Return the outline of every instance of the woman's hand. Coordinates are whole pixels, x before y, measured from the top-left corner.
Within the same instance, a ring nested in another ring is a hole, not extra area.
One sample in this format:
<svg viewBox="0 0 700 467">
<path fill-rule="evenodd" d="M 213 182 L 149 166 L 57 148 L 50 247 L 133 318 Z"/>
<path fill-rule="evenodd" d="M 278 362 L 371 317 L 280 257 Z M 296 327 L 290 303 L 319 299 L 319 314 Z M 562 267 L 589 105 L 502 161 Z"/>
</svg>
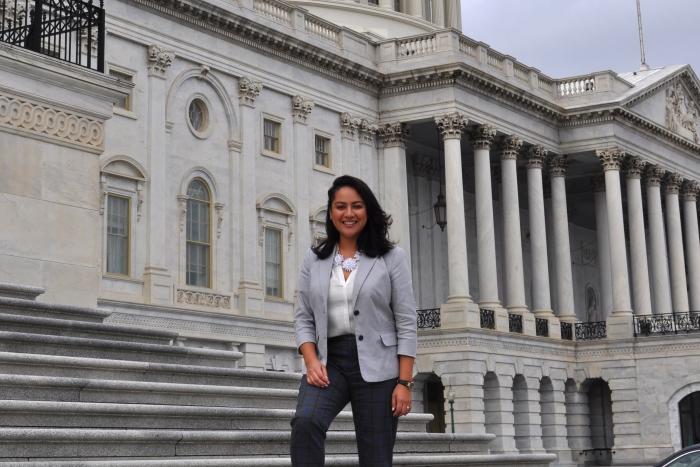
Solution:
<svg viewBox="0 0 700 467">
<path fill-rule="evenodd" d="M 328 375 L 326 368 L 318 358 L 314 358 L 310 363 L 306 362 L 307 374 L 307 381 L 310 385 L 318 387 L 324 388 L 328 387 L 329 383 Z"/>
<path fill-rule="evenodd" d="M 401 384 L 397 384 L 393 392 L 392 397 L 392 407 L 393 415 L 396 417 L 407 415 L 410 411 L 411 405 L 411 391 L 405 386 Z"/>
</svg>

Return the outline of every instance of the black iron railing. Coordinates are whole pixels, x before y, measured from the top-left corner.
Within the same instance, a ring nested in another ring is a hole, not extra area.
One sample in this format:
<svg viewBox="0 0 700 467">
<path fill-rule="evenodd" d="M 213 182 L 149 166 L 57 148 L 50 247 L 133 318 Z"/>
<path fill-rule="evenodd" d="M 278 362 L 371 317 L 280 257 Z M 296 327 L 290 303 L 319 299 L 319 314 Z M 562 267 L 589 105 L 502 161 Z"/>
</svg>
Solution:
<svg viewBox="0 0 700 467">
<path fill-rule="evenodd" d="M 560 324 L 561 334 L 561 338 L 564 340 L 573 340 L 573 328 L 572 323 L 566 322 L 561 322 Z"/>
<path fill-rule="evenodd" d="M 488 329 L 495 330 L 495 311 L 492 309 L 480 309 L 480 327 L 483 329 Z"/>
<path fill-rule="evenodd" d="M 418 329 L 434 329 L 440 327 L 440 308 L 432 308 L 428 309 L 421 309 L 417 310 L 417 325 Z"/>
<path fill-rule="evenodd" d="M 606 320 L 597 322 L 575 323 L 575 332 L 576 340 L 589 340 L 602 339 L 607 337 Z"/>
<path fill-rule="evenodd" d="M 509 321 L 509 332 L 516 333 L 523 333 L 523 322 L 522 315 L 518 314 L 508 313 Z"/>
<path fill-rule="evenodd" d="M 535 319 L 536 329 L 536 335 L 542 337 L 549 337 L 549 322 L 547 319 L 541 318 L 537 318 Z"/>
<path fill-rule="evenodd" d="M 105 15 L 102 0 L 86 0 L 0 0 L 0 41 L 95 70 L 104 72 L 105 29 Z"/>
<path fill-rule="evenodd" d="M 667 314 L 650 315 L 634 316 L 634 335 L 637 336 L 663 335 L 684 333 L 700 332 L 700 312 L 694 311 L 690 312 Z"/>
</svg>

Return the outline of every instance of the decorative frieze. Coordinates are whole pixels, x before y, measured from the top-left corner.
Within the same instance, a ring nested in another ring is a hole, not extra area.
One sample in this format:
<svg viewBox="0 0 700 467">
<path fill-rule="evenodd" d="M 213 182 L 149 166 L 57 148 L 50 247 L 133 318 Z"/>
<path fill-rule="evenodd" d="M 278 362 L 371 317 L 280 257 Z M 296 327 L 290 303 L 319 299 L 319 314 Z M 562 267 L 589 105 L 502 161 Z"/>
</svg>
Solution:
<svg viewBox="0 0 700 467">
<path fill-rule="evenodd" d="M 697 196 L 700 191 L 700 184 L 696 181 L 686 180 L 683 184 L 681 194 L 683 199 L 687 201 L 697 201 Z"/>
<path fill-rule="evenodd" d="M 680 174 L 674 172 L 670 172 L 666 174 L 664 179 L 665 185 L 665 190 L 666 194 L 677 194 L 680 192 L 680 188 L 683 183 L 684 179 Z"/>
<path fill-rule="evenodd" d="M 217 219 L 217 238 L 220 238 L 222 233 L 223 214 L 225 205 L 223 203 L 217 202 L 214 205 L 215 210 Z"/>
<path fill-rule="evenodd" d="M 635 156 L 628 156 L 625 160 L 623 166 L 624 171 L 627 178 L 641 179 L 641 178 L 648 163 L 644 161 L 639 157 Z"/>
<path fill-rule="evenodd" d="M 0 126 L 15 131 L 24 133 L 28 135 L 52 140 L 102 152 L 104 139 L 104 126 L 102 121 L 53 106 L 42 104 L 17 96 L 0 92 Z"/>
<path fill-rule="evenodd" d="M 239 99 L 241 104 L 251 107 L 255 107 L 255 102 L 257 98 L 263 89 L 263 85 L 260 81 L 254 80 L 248 77 L 242 77 L 239 81 Z"/>
<path fill-rule="evenodd" d="M 614 170 L 619 171 L 626 156 L 625 152 L 618 148 L 608 148 L 606 149 L 596 150 L 596 155 L 599 159 L 603 165 L 604 171 Z"/>
<path fill-rule="evenodd" d="M 361 120 L 359 118 L 353 117 L 347 112 L 340 113 L 340 123 L 341 135 L 345 138 L 354 139 L 357 134 L 359 128 L 361 124 Z"/>
<path fill-rule="evenodd" d="M 528 168 L 543 169 L 548 153 L 544 146 L 538 145 L 530 148 L 527 160 L 527 164 Z"/>
<path fill-rule="evenodd" d="M 698 132 L 698 126 L 700 118 L 700 113 L 693 100 L 688 95 L 680 81 L 678 81 L 666 90 L 666 125 L 669 130 L 686 138 L 692 140 L 695 144 L 700 144 L 700 135 Z"/>
<path fill-rule="evenodd" d="M 461 139 L 462 134 L 468 122 L 464 115 L 457 113 L 450 114 L 434 118 L 439 131 L 442 135 L 444 139 Z"/>
<path fill-rule="evenodd" d="M 310 99 L 304 98 L 300 95 L 296 95 L 291 98 L 292 104 L 292 111 L 293 119 L 295 123 L 300 123 L 305 124 L 307 120 L 315 106 L 315 103 Z"/>
<path fill-rule="evenodd" d="M 188 197 L 182 194 L 177 196 L 178 203 L 179 219 L 179 227 L 180 233 L 184 231 L 186 223 L 187 205 L 187 201 Z"/>
<path fill-rule="evenodd" d="M 479 125 L 475 130 L 473 134 L 473 143 L 474 149 L 490 149 L 493 142 L 495 138 L 497 132 L 492 126 L 488 125 Z"/>
<path fill-rule="evenodd" d="M 501 160 L 517 160 L 521 149 L 523 145 L 523 140 L 516 136 L 511 135 L 504 138 L 503 143 L 501 155 Z"/>
<path fill-rule="evenodd" d="M 155 76 L 164 78 L 175 57 L 174 52 L 165 50 L 161 47 L 157 45 L 150 45 L 148 48 L 148 70 L 149 76 Z"/>
<path fill-rule="evenodd" d="M 390 123 L 383 125 L 378 128 L 378 132 L 383 141 L 385 147 L 405 146 L 406 131 L 404 125 L 399 122 L 395 123 Z"/>
<path fill-rule="evenodd" d="M 660 186 L 662 180 L 665 174 L 665 170 L 656 165 L 648 164 L 645 170 L 644 174 L 647 186 Z"/>
<path fill-rule="evenodd" d="M 183 289 L 177 289 L 177 302 L 192 305 L 196 305 L 216 308 L 231 309 L 231 297 L 227 295 Z"/>
<path fill-rule="evenodd" d="M 552 156 L 549 160 L 549 172 L 551 177 L 565 177 L 568 166 L 568 160 L 566 155 L 557 155 Z"/>
<path fill-rule="evenodd" d="M 359 126 L 360 142 L 364 144 L 374 145 L 375 140 L 375 136 L 378 130 L 378 126 L 376 124 L 365 119 L 362 119 Z"/>
</svg>

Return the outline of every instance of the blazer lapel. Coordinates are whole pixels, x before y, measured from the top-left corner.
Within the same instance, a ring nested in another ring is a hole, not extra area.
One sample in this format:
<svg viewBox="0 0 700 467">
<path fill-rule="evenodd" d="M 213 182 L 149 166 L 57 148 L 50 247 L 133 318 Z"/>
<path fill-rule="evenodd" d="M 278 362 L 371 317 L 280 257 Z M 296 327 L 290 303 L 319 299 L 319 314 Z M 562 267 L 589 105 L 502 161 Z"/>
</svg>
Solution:
<svg viewBox="0 0 700 467">
<path fill-rule="evenodd" d="M 326 258 L 320 261 L 318 271 L 319 276 L 317 279 L 317 284 L 321 287 L 322 305 L 323 314 L 327 316 L 327 308 L 329 285 L 334 257 L 333 253 Z"/>
<path fill-rule="evenodd" d="M 352 304 L 352 308 L 354 311 L 355 307 L 359 292 L 372 269 L 377 261 L 377 257 L 372 258 L 363 255 L 360 259 L 358 266 L 357 273 L 353 289 Z"/>
</svg>

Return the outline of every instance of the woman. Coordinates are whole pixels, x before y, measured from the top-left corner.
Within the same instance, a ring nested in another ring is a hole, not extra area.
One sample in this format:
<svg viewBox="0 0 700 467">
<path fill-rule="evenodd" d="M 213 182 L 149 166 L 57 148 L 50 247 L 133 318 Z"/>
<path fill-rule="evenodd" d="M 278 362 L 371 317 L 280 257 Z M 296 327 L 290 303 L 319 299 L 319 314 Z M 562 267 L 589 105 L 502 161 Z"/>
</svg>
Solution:
<svg viewBox="0 0 700 467">
<path fill-rule="evenodd" d="M 391 467 L 398 417 L 410 412 L 413 366 L 417 344 L 416 311 L 408 262 L 402 249 L 392 244 L 388 238 L 389 216 L 383 211 L 371 190 L 363 181 L 351 176 L 340 176 L 328 191 L 326 225 L 327 239 L 307 253 L 300 274 L 297 308 L 295 312 L 295 333 L 297 346 L 304 359 L 307 373 L 302 377 L 295 416 L 292 420 L 291 457 L 293 467 L 319 467 L 324 465 L 324 444 L 326 433 L 332 421 L 347 403 L 351 403 L 361 467 Z"/>
</svg>

